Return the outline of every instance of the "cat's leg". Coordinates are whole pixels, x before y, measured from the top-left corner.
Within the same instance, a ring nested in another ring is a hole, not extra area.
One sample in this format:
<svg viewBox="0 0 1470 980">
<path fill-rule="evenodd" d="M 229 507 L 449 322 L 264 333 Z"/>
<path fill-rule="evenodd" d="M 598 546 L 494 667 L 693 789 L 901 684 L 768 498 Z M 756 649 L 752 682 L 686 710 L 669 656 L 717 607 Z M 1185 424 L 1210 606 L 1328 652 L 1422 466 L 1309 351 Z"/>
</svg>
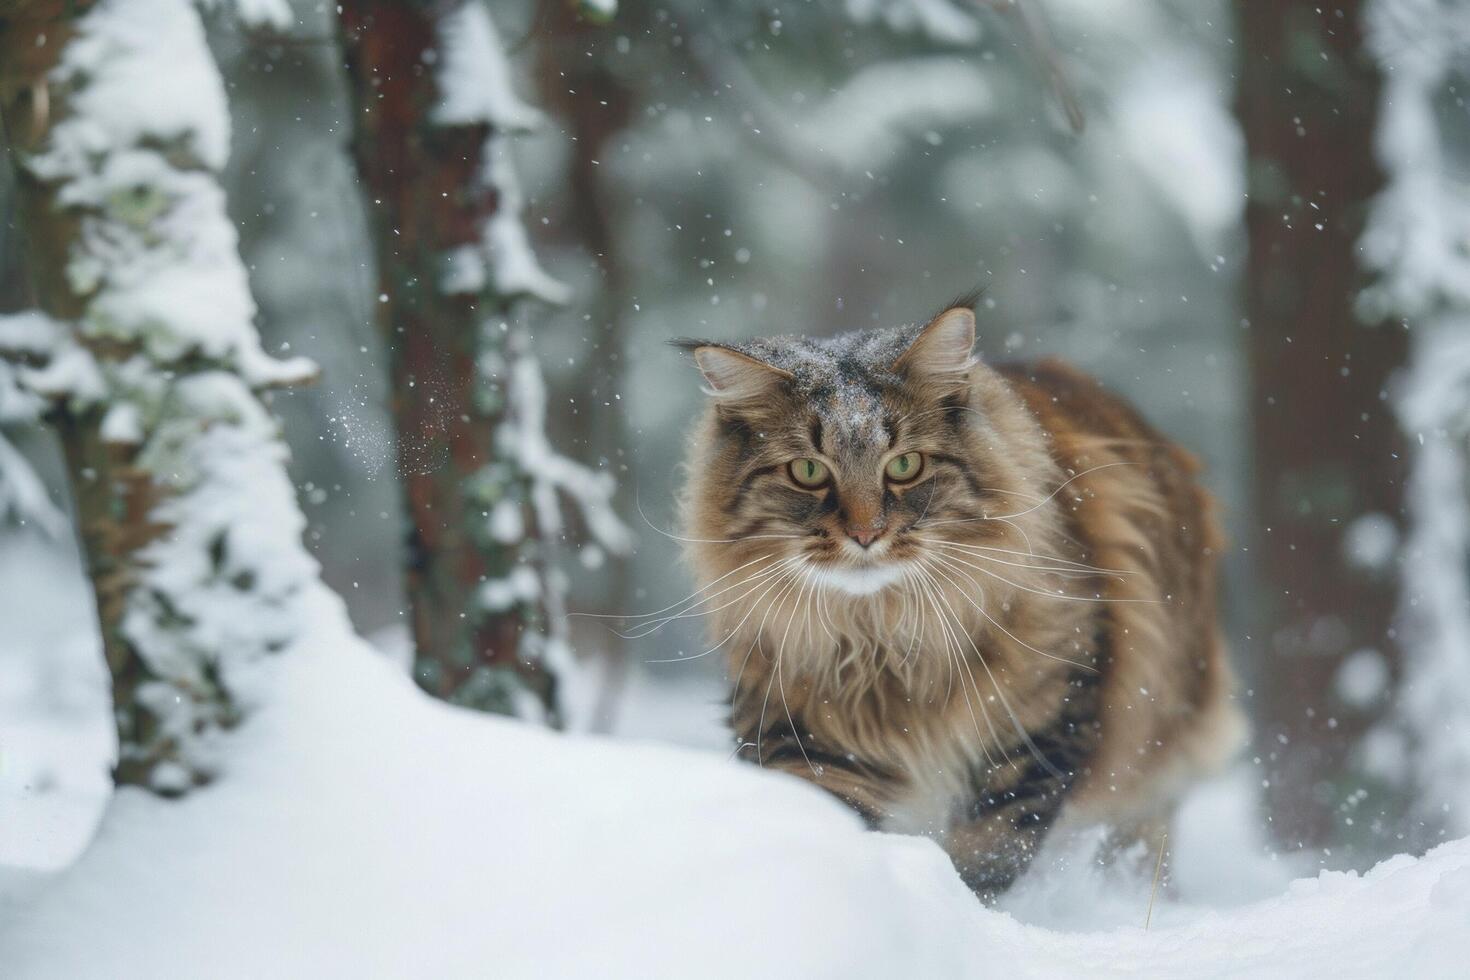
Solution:
<svg viewBox="0 0 1470 980">
<path fill-rule="evenodd" d="M 902 786 L 902 778 L 893 770 L 823 744 L 810 733 L 805 733 L 798 739 L 794 729 L 784 718 L 760 732 L 742 735 L 741 756 L 765 768 L 788 773 L 811 782 L 832 794 L 856 811 L 872 829 L 876 829 Z"/>
<path fill-rule="evenodd" d="M 1116 822 L 1109 827 L 1099 853 L 1099 860 L 1110 865 L 1124 865 L 1141 875 L 1152 876 L 1158 869 L 1162 881 L 1168 881 L 1169 857 L 1167 843 L 1177 806 L 1172 801 L 1159 805 L 1128 819 Z"/>
<path fill-rule="evenodd" d="M 953 824 L 945 838 L 945 847 L 965 883 L 986 902 L 1005 891 L 1030 864 L 1056 820 L 1067 794 L 1069 780 L 1059 778 L 1038 760 L 1016 760 L 1014 764 L 992 767 L 976 778 L 976 793 L 963 818 Z"/>
<path fill-rule="evenodd" d="M 971 793 L 962 817 L 953 824 L 946 838 L 946 848 L 965 882 L 986 901 L 1007 889 L 1031 863 L 1057 818 L 1075 782 L 1083 774 L 1096 749 L 1100 729 L 1093 719 L 1097 688 L 1094 675 L 1074 672 L 1058 713 L 998 754 L 1001 761 L 977 765 L 971 775 Z"/>
</svg>

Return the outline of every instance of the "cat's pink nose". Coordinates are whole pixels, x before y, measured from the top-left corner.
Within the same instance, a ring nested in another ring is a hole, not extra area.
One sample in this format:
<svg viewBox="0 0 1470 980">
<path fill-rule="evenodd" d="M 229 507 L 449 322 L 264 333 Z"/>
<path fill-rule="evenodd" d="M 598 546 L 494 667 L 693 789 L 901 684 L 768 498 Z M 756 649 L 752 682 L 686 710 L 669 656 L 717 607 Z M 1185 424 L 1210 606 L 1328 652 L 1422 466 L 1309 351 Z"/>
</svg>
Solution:
<svg viewBox="0 0 1470 980">
<path fill-rule="evenodd" d="M 846 533 L 861 546 L 865 548 L 869 547 L 874 540 L 881 535 L 883 529 L 861 528 L 849 528 Z"/>
</svg>

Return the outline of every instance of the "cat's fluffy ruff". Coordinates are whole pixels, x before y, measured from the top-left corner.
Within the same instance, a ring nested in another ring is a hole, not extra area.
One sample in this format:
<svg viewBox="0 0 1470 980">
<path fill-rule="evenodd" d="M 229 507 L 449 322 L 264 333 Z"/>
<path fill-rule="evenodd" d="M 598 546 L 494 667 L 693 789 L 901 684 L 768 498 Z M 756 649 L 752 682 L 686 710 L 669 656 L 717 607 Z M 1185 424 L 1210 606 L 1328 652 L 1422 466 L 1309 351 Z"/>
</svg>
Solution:
<svg viewBox="0 0 1470 980">
<path fill-rule="evenodd" d="M 1058 364 L 997 369 L 973 361 L 973 315 L 958 307 L 921 326 L 819 339 L 777 338 L 730 346 L 690 343 L 713 398 L 691 441 L 684 516 L 697 578 L 708 590 L 712 641 L 728 651 L 733 682 L 732 721 L 747 756 L 823 785 L 880 827 L 931 834 L 945 845 L 968 882 L 983 894 L 1006 887 L 1029 860 L 1065 800 L 1075 817 L 1138 827 L 1158 822 L 1187 778 L 1215 766 L 1235 749 L 1240 728 L 1214 619 L 1214 564 L 1220 541 L 1190 459 L 1093 382 Z M 924 470 L 911 485 L 892 486 L 883 477 L 884 461 L 909 450 L 924 453 Z M 832 473 L 825 488 L 799 487 L 786 471 L 791 459 L 820 458 Z M 848 531 L 855 523 L 881 532 L 871 548 L 854 547 Z M 891 578 L 879 589 L 852 586 Z"/>
</svg>

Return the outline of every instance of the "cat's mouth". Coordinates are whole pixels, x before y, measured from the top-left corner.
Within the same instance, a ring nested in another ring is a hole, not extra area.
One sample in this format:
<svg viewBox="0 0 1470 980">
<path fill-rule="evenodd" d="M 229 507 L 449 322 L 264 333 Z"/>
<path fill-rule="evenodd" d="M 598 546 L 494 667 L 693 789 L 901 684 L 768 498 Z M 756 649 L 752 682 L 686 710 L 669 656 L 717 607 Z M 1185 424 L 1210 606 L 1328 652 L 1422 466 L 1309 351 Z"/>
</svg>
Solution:
<svg viewBox="0 0 1470 980">
<path fill-rule="evenodd" d="M 891 585 L 898 583 L 904 576 L 904 563 L 888 561 L 855 566 L 851 565 L 823 564 L 815 567 L 815 575 L 818 582 L 824 586 L 855 596 L 872 595 Z"/>
</svg>

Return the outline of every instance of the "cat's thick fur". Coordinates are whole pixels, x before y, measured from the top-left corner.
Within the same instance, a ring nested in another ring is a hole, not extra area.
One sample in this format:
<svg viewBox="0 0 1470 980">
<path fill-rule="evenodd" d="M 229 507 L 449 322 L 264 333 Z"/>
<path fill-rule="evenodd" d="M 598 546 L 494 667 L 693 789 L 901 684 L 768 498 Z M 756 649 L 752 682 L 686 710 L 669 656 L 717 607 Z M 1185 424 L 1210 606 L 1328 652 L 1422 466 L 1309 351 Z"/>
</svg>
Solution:
<svg viewBox="0 0 1470 980">
<path fill-rule="evenodd" d="M 992 368 L 973 359 L 974 315 L 958 306 L 919 326 L 817 339 L 788 337 L 732 345 L 686 342 L 710 386 L 711 402 L 690 443 L 684 521 L 714 643 L 729 654 L 733 683 L 732 722 L 745 757 L 812 781 L 847 802 L 875 827 L 927 834 L 941 842 L 970 886 L 984 896 L 1003 890 L 1028 863 L 1059 816 L 1108 823 L 1133 836 L 1158 832 L 1186 781 L 1221 764 L 1238 746 L 1242 728 L 1215 619 L 1215 563 L 1221 540 L 1191 458 L 1093 381 L 1058 362 Z M 899 484 L 885 476 L 885 464 L 910 450 L 924 454 L 919 478 Z M 795 481 L 791 462 L 820 460 L 829 482 L 813 489 Z"/>
</svg>

